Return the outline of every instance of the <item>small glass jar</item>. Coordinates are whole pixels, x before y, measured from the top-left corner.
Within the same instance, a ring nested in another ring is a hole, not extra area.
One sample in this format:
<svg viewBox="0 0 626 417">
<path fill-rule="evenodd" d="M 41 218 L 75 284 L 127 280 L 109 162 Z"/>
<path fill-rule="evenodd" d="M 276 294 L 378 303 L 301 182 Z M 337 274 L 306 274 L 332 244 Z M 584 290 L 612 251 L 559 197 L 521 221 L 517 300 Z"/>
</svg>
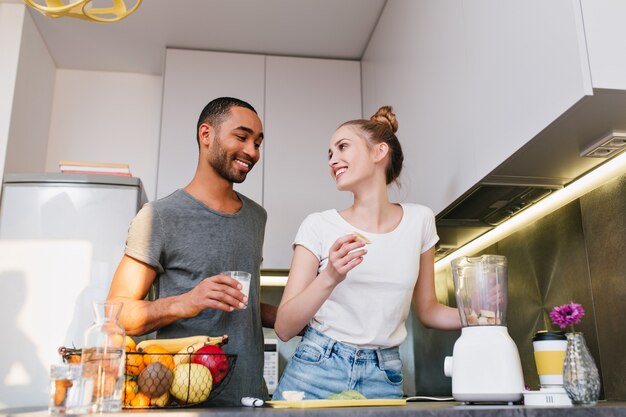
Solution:
<svg viewBox="0 0 626 417">
<path fill-rule="evenodd" d="M 82 371 L 82 378 L 93 381 L 93 392 L 91 402 L 86 412 L 117 412 L 122 410 L 122 391 L 124 378 L 125 358 L 125 331 L 119 323 L 118 319 L 123 303 L 105 302 L 93 302 L 94 322 L 86 331 L 81 357 Z"/>
</svg>

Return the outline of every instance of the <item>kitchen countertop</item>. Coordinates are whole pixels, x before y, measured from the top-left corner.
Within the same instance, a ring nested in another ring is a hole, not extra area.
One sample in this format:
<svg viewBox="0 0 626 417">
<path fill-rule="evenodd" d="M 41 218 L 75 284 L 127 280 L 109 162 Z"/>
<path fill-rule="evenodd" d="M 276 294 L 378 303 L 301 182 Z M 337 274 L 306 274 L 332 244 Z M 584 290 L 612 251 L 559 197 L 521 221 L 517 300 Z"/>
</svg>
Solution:
<svg viewBox="0 0 626 417">
<path fill-rule="evenodd" d="M 317 416 L 330 417 L 349 417 L 353 416 L 366 417 L 401 417 L 405 416 L 444 417 L 488 417 L 492 416 L 505 417 L 518 417 L 523 416 L 534 417 L 557 417 L 597 416 L 604 417 L 621 416 L 626 417 L 626 402 L 606 402 L 602 401 L 593 407 L 556 407 L 489 405 L 466 405 L 454 402 L 411 402 L 404 406 L 320 408 L 306 409 L 276 409 L 268 407 L 255 408 L 247 407 L 217 408 L 152 409 L 146 410 L 124 410 L 120 413 L 106 413 L 112 417 L 116 416 L 121 417 L 136 413 L 147 414 L 151 417 L 250 417 L 254 414 L 266 417 L 313 417 Z M 45 417 L 50 416 L 45 408 L 30 408 L 0 409 L 0 416 L 39 417 Z"/>
</svg>

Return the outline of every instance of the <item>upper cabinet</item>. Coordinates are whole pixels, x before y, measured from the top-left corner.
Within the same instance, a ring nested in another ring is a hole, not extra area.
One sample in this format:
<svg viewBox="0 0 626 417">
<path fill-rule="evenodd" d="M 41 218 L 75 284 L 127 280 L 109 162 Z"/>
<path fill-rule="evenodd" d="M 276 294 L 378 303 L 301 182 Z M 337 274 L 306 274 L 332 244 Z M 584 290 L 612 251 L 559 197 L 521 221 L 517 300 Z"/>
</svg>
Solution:
<svg viewBox="0 0 626 417">
<path fill-rule="evenodd" d="M 438 213 L 518 150 L 584 96 L 593 94 L 579 1 L 557 0 L 548 2 L 537 0 L 521 2 L 490 0 L 478 2 L 467 0 L 450 2 L 423 1 L 387 3 L 362 60 L 363 115 L 371 114 L 382 104 L 392 105 L 397 111 L 399 126 L 398 135 L 406 155 L 402 195 L 407 200 L 424 203 Z"/>
<path fill-rule="evenodd" d="M 177 189 L 186 186 L 191 180 L 197 167 L 198 157 L 198 149 L 196 131 L 199 115 L 206 104 L 215 98 L 222 96 L 234 97 L 248 102 L 255 108 L 262 121 L 264 113 L 265 56 L 259 55 L 224 53 L 168 49 L 166 55 L 161 126 L 161 136 L 157 180 L 157 198 L 165 197 Z M 245 182 L 235 186 L 236 190 L 258 202 L 262 202 L 263 176 L 263 161 L 259 160 Z"/>
<path fill-rule="evenodd" d="M 168 49 L 164 78 L 163 109 L 159 155 L 157 197 L 161 198 L 186 185 L 191 179 L 196 169 L 198 154 L 196 139 L 196 125 L 201 110 L 212 99 L 221 96 L 230 96 L 246 100 L 255 107 L 264 125 L 265 138 L 261 151 L 261 159 L 244 182 L 235 185 L 235 189 L 263 205 L 268 212 L 263 268 L 281 269 L 289 267 L 292 251 L 291 244 L 301 222 L 308 213 L 333 208 L 341 208 L 350 204 L 350 196 L 337 191 L 329 172 L 327 151 L 330 137 L 341 122 L 361 117 L 360 63 L 352 61 L 282 57 Z"/>
<path fill-rule="evenodd" d="M 292 253 L 292 243 L 301 221 L 310 213 L 334 208 L 342 208 L 351 204 L 351 194 L 337 191 L 329 170 L 328 153 L 330 138 L 338 126 L 343 122 L 361 117 L 360 66 L 358 62 L 333 60 L 281 57 L 267 57 L 266 72 L 265 164 L 264 205 L 268 212 L 263 264 L 265 268 L 288 268 Z"/>
<path fill-rule="evenodd" d="M 626 14 L 626 3 L 622 0 L 580 0 L 582 14 L 592 80 L 594 88 L 626 90 L 626 57 L 625 38 L 623 32 L 623 19 Z"/>
</svg>

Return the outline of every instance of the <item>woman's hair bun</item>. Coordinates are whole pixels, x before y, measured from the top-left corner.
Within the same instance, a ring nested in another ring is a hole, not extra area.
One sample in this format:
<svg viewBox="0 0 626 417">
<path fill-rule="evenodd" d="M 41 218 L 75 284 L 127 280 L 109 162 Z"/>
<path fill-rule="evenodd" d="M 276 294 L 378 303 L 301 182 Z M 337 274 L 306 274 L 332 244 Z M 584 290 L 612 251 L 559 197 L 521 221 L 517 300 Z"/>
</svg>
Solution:
<svg viewBox="0 0 626 417">
<path fill-rule="evenodd" d="M 383 106 L 369 119 L 372 121 L 384 124 L 388 126 L 394 133 L 398 130 L 398 122 L 391 106 Z"/>
</svg>

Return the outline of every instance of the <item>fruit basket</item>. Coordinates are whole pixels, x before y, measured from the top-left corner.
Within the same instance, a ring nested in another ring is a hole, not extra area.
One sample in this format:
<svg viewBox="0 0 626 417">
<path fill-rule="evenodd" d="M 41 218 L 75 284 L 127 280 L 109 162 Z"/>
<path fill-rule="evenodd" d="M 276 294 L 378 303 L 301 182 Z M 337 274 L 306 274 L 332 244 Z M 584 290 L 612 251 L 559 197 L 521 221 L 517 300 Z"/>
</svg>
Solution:
<svg viewBox="0 0 626 417">
<path fill-rule="evenodd" d="M 210 404 L 228 384 L 236 363 L 236 355 L 226 354 L 220 347 L 229 341 L 227 335 L 218 338 L 205 336 L 201 337 L 195 336 L 190 338 L 170 339 L 159 339 L 140 342 L 137 346 L 131 338 L 127 336 L 124 376 L 122 391 L 122 408 L 171 408 L 190 407 Z M 62 347 L 58 350 L 65 362 L 75 363 L 80 361 L 81 350 Z"/>
</svg>

